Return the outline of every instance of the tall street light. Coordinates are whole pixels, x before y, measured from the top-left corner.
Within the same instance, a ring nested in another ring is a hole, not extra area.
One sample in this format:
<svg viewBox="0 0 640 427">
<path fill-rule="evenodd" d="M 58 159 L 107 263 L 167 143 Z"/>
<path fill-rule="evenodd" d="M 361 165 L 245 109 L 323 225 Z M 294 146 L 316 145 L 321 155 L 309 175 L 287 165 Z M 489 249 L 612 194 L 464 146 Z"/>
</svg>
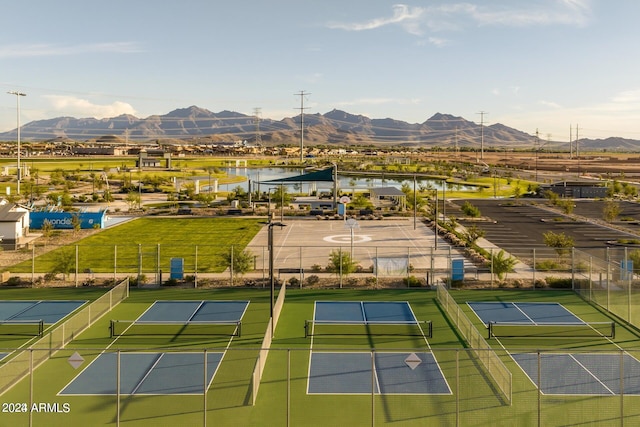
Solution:
<svg viewBox="0 0 640 427">
<path fill-rule="evenodd" d="M 8 94 L 16 96 L 17 108 L 17 194 L 20 194 L 21 172 L 20 157 L 21 153 L 20 140 L 20 96 L 26 96 L 26 94 L 21 92 L 15 91 L 9 91 Z"/>
<path fill-rule="evenodd" d="M 274 265 L 274 250 L 273 227 L 278 226 L 281 228 L 285 226 L 285 224 L 277 222 L 271 222 L 271 219 L 269 217 L 268 228 L 268 240 L 269 262 L 269 269 L 270 291 L 270 306 L 271 328 L 271 334 L 273 338 L 275 325 L 274 324 L 274 298 L 275 288 Z"/>
</svg>

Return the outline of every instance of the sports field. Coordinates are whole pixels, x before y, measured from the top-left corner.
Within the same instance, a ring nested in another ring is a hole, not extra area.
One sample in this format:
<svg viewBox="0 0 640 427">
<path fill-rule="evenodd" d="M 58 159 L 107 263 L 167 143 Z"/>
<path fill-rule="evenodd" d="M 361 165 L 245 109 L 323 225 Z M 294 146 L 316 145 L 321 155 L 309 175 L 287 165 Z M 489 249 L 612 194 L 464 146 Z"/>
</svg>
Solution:
<svg viewBox="0 0 640 427">
<path fill-rule="evenodd" d="M 539 425 L 620 425 L 620 413 L 632 424 L 640 419 L 640 355 L 634 348 L 639 339 L 635 331 L 616 323 L 614 337 L 590 326 L 616 322 L 569 291 L 450 291 L 457 313 L 455 318 L 433 290 L 424 289 L 376 290 L 342 290 L 288 289 L 258 389 L 251 379 L 265 332 L 269 329 L 270 299 L 269 289 L 166 289 L 130 291 L 129 295 L 24 379 L 1 395 L 3 412 L 0 425 L 165 425 L 403 425 Z M 54 291 L 39 289 L 0 289 L 1 301 L 92 301 L 107 290 L 75 288 Z M 510 392 L 504 393 L 484 363 L 492 351 L 509 371 Z M 454 327 L 465 316 L 492 349 L 471 349 L 463 331 Z M 517 324 L 514 329 L 501 329 L 505 334 L 488 335 L 486 322 Z M 12 359 L 9 353 L 0 365 Z"/>
</svg>

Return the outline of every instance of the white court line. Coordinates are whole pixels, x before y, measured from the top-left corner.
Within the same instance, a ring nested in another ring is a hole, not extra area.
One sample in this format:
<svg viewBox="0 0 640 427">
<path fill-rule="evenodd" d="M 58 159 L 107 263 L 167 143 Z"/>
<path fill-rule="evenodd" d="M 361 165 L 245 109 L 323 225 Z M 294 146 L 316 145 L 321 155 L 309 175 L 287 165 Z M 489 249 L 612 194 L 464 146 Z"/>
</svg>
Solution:
<svg viewBox="0 0 640 427">
<path fill-rule="evenodd" d="M 599 383 L 607 390 L 613 395 L 615 395 L 615 393 L 605 384 L 596 376 L 595 376 L 591 370 L 590 370 L 575 358 L 573 354 L 569 353 L 568 354 L 569 356 L 593 378 Z"/>
</svg>

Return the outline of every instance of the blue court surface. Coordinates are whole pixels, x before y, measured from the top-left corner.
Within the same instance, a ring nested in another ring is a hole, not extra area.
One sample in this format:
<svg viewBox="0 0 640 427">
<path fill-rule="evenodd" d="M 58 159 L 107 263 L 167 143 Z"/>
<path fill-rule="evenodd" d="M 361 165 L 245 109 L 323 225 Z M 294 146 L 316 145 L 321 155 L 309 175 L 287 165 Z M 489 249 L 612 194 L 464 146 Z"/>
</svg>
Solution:
<svg viewBox="0 0 640 427">
<path fill-rule="evenodd" d="M 315 301 L 314 319 L 316 322 L 347 323 L 382 323 L 386 324 L 403 323 L 417 323 L 416 318 L 408 302 L 403 301 L 399 302 L 368 302 L 346 301 Z"/>
<path fill-rule="evenodd" d="M 373 362 L 371 352 L 319 352 L 314 351 L 311 355 L 307 393 L 314 394 L 451 394 L 451 391 L 437 362 L 431 352 L 418 352 L 414 353 L 398 352 L 374 352 Z"/>
<path fill-rule="evenodd" d="M 538 353 L 515 353 L 511 355 L 535 385 L 546 395 L 619 395 L 622 389 L 625 395 L 640 395 L 640 361 L 628 354 L 621 354 L 591 353 L 540 353 L 540 372 L 538 372 Z"/>
<path fill-rule="evenodd" d="M 483 323 L 486 325 L 491 322 L 519 323 L 526 324 L 561 323 L 565 324 L 570 323 L 580 324 L 584 323 L 580 318 L 576 316 L 559 303 L 515 302 L 468 302 L 468 304 Z"/>
<path fill-rule="evenodd" d="M 144 353 L 120 353 L 120 393 L 127 395 L 139 395 L 202 394 L 204 389 L 208 389 L 223 357 L 224 353 L 220 352 L 206 352 L 206 383 L 205 376 L 204 352 L 190 353 L 162 353 L 146 352 Z M 62 390 L 58 395 L 117 395 L 117 377 L 118 353 L 108 352 L 100 355 Z"/>
<path fill-rule="evenodd" d="M 157 301 L 136 320 L 140 322 L 235 322 L 241 320 L 249 304 L 249 301 Z"/>
<path fill-rule="evenodd" d="M 56 323 L 86 303 L 86 301 L 76 301 L 72 300 L 64 301 L 9 301 L 5 300 L 0 302 L 0 322 L 5 321 L 37 321 L 41 320 L 46 324 L 54 324 Z"/>
</svg>

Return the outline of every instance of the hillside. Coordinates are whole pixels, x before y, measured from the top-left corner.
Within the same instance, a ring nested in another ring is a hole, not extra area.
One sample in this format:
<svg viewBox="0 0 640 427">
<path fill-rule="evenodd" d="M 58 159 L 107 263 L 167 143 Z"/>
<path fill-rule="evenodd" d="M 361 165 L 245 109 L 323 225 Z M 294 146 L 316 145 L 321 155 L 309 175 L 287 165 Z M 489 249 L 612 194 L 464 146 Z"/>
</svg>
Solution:
<svg viewBox="0 0 640 427">
<path fill-rule="evenodd" d="M 155 115 L 144 118 L 126 115 L 103 119 L 63 117 L 29 122 L 20 129 L 22 141 L 72 140 L 81 142 L 103 140 L 105 135 L 117 136 L 126 142 L 174 139 L 192 140 L 204 137 L 208 140 L 223 141 L 245 140 L 255 143 L 259 129 L 260 142 L 267 145 L 297 144 L 300 139 L 300 116 L 285 118 L 278 121 L 266 118 L 261 119 L 258 125 L 255 117 L 236 112 L 224 110 L 217 113 L 195 106 L 174 110 L 164 115 Z M 483 127 L 466 119 L 448 114 L 437 113 L 422 123 L 409 123 L 391 118 L 375 119 L 335 109 L 324 114 L 304 114 L 304 144 L 321 145 L 377 145 L 382 144 L 412 147 L 434 147 L 468 149 L 475 150 L 480 149 L 482 134 L 484 135 L 484 149 L 501 148 L 513 149 L 534 147 L 536 143 L 534 136 L 499 123 Z M 609 138 L 602 140 L 580 140 L 581 150 L 637 151 L 640 147 L 640 141 L 617 138 Z M 546 149 L 556 149 L 569 150 L 568 142 L 546 143 Z M 0 141 L 11 141 L 16 139 L 16 131 L 0 133 Z"/>
</svg>

